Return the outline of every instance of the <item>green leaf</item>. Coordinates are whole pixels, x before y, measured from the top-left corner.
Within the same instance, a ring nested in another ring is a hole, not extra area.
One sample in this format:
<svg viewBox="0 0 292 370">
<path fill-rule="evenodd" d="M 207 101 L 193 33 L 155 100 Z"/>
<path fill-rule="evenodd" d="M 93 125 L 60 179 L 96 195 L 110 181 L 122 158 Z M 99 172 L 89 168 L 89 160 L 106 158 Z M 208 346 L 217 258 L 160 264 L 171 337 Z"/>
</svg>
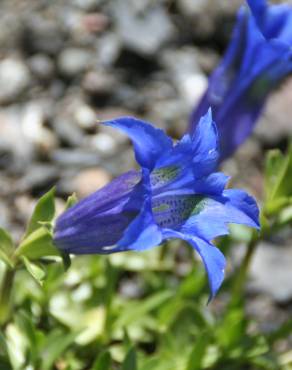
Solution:
<svg viewBox="0 0 292 370">
<path fill-rule="evenodd" d="M 0 229 L 0 259 L 9 267 L 13 268 L 14 264 L 12 258 L 11 258 L 13 254 L 14 250 L 14 247 L 12 239 L 9 233 L 5 230 L 1 228 Z"/>
<path fill-rule="evenodd" d="M 137 370 L 137 365 L 136 352 L 134 348 L 131 348 L 128 352 L 124 361 L 122 365 L 122 366 L 121 370 Z"/>
<path fill-rule="evenodd" d="M 202 333 L 202 335 L 198 338 L 192 351 L 190 355 L 186 369 L 187 370 L 201 370 L 203 367 L 203 360 L 209 343 L 210 339 L 207 333 Z"/>
<path fill-rule="evenodd" d="M 285 206 L 292 203 L 292 190 L 291 186 L 292 178 L 292 144 L 291 144 L 286 155 L 284 155 L 278 150 L 273 150 L 268 153 L 266 161 L 265 172 L 265 186 L 266 202 L 265 206 L 266 212 L 270 214 L 274 214 Z"/>
<path fill-rule="evenodd" d="M 37 361 L 38 353 L 38 343 L 36 330 L 31 318 L 29 314 L 24 311 L 19 311 L 21 312 L 18 312 L 15 318 L 18 327 L 25 336 L 26 339 L 28 343 L 28 349 L 30 354 L 31 360 L 33 363 Z"/>
<path fill-rule="evenodd" d="M 48 192 L 41 197 L 38 202 L 34 210 L 33 214 L 29 223 L 25 234 L 24 239 L 26 238 L 36 230 L 41 227 L 42 222 L 43 223 L 51 223 L 55 215 L 55 203 L 54 199 L 55 193 L 55 189 L 53 188 Z"/>
<path fill-rule="evenodd" d="M 106 351 L 100 354 L 95 362 L 92 367 L 91 370 L 110 370 L 111 368 L 111 358 L 110 353 Z"/>
<path fill-rule="evenodd" d="M 73 332 L 67 334 L 57 328 L 56 330 L 50 333 L 43 344 L 43 350 L 40 355 L 42 360 L 42 365 L 40 368 L 43 370 L 50 370 L 62 354 L 64 354 L 67 348 L 74 343 L 75 339 L 78 334 L 79 333 Z"/>
<path fill-rule="evenodd" d="M 48 229 L 44 227 L 40 227 L 29 235 L 26 239 L 24 239 L 15 253 L 15 256 L 24 256 L 30 259 L 38 259 L 45 256 L 60 256 L 60 252 L 53 244 L 52 238 L 51 234 Z"/>
<path fill-rule="evenodd" d="M 128 309 L 121 313 L 115 324 L 115 328 L 123 328 L 133 323 L 137 323 L 139 320 L 143 320 L 147 314 L 149 314 L 152 310 L 156 309 L 169 300 L 173 297 L 173 291 L 163 291 L 158 293 L 154 294 L 147 299 L 142 302 L 140 301 L 131 305 L 129 303 L 127 308 Z"/>
<path fill-rule="evenodd" d="M 77 199 L 76 193 L 74 193 L 70 196 L 69 196 L 67 200 L 65 210 L 66 208 L 66 210 L 70 208 L 78 202 L 78 197 Z"/>
<path fill-rule="evenodd" d="M 25 257 L 23 255 L 22 259 L 27 270 L 34 279 L 42 286 L 45 278 L 46 274 L 45 270 L 39 265 L 41 264 L 34 263 L 30 261 Z"/>
</svg>

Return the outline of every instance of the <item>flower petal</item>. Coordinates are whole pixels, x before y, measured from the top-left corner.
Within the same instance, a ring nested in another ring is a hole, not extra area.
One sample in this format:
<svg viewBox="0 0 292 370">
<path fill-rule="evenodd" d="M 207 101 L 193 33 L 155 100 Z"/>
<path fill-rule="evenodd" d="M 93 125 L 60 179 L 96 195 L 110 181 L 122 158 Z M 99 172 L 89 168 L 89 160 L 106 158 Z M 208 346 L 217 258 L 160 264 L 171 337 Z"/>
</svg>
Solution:
<svg viewBox="0 0 292 370">
<path fill-rule="evenodd" d="M 229 232 L 227 226 L 230 223 L 240 224 L 259 229 L 259 223 L 258 219 L 259 215 L 258 208 L 253 198 L 249 196 L 244 192 L 235 190 L 230 193 L 227 189 L 222 197 L 207 197 L 202 200 L 200 212 L 193 212 L 181 227 L 179 231 L 202 238 L 209 241 L 219 236 L 228 234 Z"/>
<path fill-rule="evenodd" d="M 162 240 L 162 234 L 159 227 L 155 222 L 153 217 L 152 210 L 151 189 L 149 173 L 146 169 L 143 172 L 144 199 L 144 203 L 141 211 L 139 215 L 133 221 L 125 231 L 123 236 L 121 240 L 117 243 L 116 251 L 135 250 L 145 250 L 156 246 L 160 244 Z"/>
<path fill-rule="evenodd" d="M 211 293 L 210 292 L 209 302 L 215 296 L 223 281 L 226 263 L 225 257 L 218 248 L 204 240 L 203 239 L 171 230 L 165 230 L 163 234 L 165 239 L 176 238 L 182 239 L 186 241 L 191 244 L 201 257 L 205 267 L 208 277 L 210 289 Z"/>
<path fill-rule="evenodd" d="M 162 155 L 168 153 L 172 148 L 172 140 L 161 130 L 154 127 L 149 123 L 130 117 L 122 117 L 109 121 L 103 122 L 103 124 L 119 129 L 129 136 L 133 143 L 135 151 L 136 160 L 141 166 L 152 170 L 156 163 Z"/>
<path fill-rule="evenodd" d="M 220 250 L 213 245 L 199 238 L 192 238 L 187 240 L 190 244 L 194 247 L 201 257 L 205 266 L 207 272 L 211 293 L 209 298 L 209 302 L 215 296 L 223 281 L 225 272 L 226 261 L 224 256 Z"/>
<path fill-rule="evenodd" d="M 217 166 L 218 154 L 218 138 L 216 126 L 212 119 L 212 114 L 210 109 L 207 114 L 202 117 L 196 129 L 192 135 L 186 134 L 170 152 L 161 157 L 151 175 L 151 181 L 154 192 L 159 193 L 165 189 L 169 190 L 194 187 L 195 181 L 200 178 L 205 177 L 211 174 Z"/>
<path fill-rule="evenodd" d="M 144 194 L 142 190 L 141 173 L 134 171 L 130 171 L 114 180 L 108 185 L 91 195 L 85 198 L 66 211 L 57 219 L 54 231 L 54 243 L 61 249 L 69 253 L 79 254 L 98 253 L 110 253 L 103 247 L 108 247 L 116 244 L 121 238 L 125 230 L 139 213 L 144 202 Z"/>
</svg>

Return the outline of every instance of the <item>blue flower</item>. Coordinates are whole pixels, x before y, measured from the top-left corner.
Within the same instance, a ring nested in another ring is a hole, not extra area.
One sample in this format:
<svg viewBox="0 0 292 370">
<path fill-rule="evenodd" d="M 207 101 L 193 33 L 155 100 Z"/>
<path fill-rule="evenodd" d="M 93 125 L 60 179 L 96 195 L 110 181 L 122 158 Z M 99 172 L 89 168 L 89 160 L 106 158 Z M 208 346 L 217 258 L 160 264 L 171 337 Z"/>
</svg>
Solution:
<svg viewBox="0 0 292 370">
<path fill-rule="evenodd" d="M 292 7 L 288 5 L 278 5 L 268 6 L 265 0 L 247 0 L 251 10 L 243 6 L 239 11 L 236 24 L 231 42 L 223 59 L 210 78 L 207 90 L 198 106 L 192 114 L 190 122 L 190 132 L 194 129 L 198 123 L 200 118 L 211 105 L 215 121 L 218 127 L 221 155 L 220 160 L 227 158 L 240 146 L 251 133 L 257 120 L 262 112 L 268 96 L 283 80 L 292 70 Z"/>
<path fill-rule="evenodd" d="M 224 277 L 225 259 L 222 254 L 211 242 L 214 238 L 228 233 L 227 223 L 244 224 L 255 228 L 259 228 L 257 204 L 251 197 L 241 190 L 224 190 L 228 179 L 223 173 L 214 172 L 218 158 L 218 141 L 216 128 L 210 112 L 202 118 L 193 134 L 187 134 L 175 145 L 163 131 L 154 127 L 148 123 L 129 117 L 120 118 L 103 123 L 118 129 L 127 134 L 133 143 L 136 160 L 141 167 L 141 171 L 130 171 L 115 179 L 107 186 L 79 202 L 60 216 L 56 221 L 54 241 L 58 248 L 68 253 L 79 254 L 88 254 L 95 253 L 104 254 L 131 250 L 140 251 L 154 247 L 169 239 L 178 238 L 187 241 L 200 255 L 207 271 L 212 298 L 220 286 Z"/>
</svg>

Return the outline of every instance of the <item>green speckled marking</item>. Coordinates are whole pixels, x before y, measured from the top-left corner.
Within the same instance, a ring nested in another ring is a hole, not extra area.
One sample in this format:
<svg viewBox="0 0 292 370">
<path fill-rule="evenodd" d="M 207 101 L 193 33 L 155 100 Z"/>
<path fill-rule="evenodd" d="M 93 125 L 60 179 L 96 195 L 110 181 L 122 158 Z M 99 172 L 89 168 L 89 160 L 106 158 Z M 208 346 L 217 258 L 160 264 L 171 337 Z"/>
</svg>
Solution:
<svg viewBox="0 0 292 370">
<path fill-rule="evenodd" d="M 166 196 L 161 198 L 153 199 L 152 204 L 152 208 L 155 220 L 159 226 L 164 227 L 174 227 L 178 226 L 183 223 L 192 216 L 199 214 L 205 207 L 208 201 L 208 198 L 198 195 L 191 195 L 187 196 L 183 195 L 184 196 Z"/>
<path fill-rule="evenodd" d="M 151 180 L 152 186 L 160 185 L 164 185 L 164 184 L 169 182 L 176 178 L 179 172 L 179 167 L 177 166 L 167 166 L 169 167 L 165 167 L 157 169 L 154 170 L 151 175 Z"/>
<path fill-rule="evenodd" d="M 153 208 L 153 212 L 155 213 L 156 212 L 164 212 L 169 210 L 170 208 L 170 206 L 168 204 L 164 203 L 165 204 L 161 204 L 158 206 Z"/>
</svg>

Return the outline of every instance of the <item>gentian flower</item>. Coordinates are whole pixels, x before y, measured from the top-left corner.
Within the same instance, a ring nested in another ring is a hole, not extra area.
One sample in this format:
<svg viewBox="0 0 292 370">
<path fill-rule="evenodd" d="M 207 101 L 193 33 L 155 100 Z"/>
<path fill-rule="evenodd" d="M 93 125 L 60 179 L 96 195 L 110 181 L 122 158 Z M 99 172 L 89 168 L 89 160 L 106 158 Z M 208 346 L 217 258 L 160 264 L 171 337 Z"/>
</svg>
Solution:
<svg viewBox="0 0 292 370">
<path fill-rule="evenodd" d="M 58 248 L 68 253 L 79 254 L 105 254 L 132 250 L 141 251 L 154 247 L 169 239 L 178 238 L 187 241 L 200 255 L 207 271 L 212 298 L 223 281 L 225 265 L 225 257 L 211 242 L 214 238 L 228 233 L 227 223 L 244 224 L 255 228 L 259 228 L 257 204 L 251 197 L 241 190 L 224 190 L 228 179 L 224 174 L 215 172 L 218 156 L 218 140 L 216 127 L 209 112 L 200 121 L 193 134 L 186 134 L 175 146 L 172 141 L 162 130 L 155 128 L 150 124 L 134 118 L 126 117 L 104 122 L 104 124 L 120 130 L 129 136 L 133 143 L 136 160 L 141 167 L 141 171 L 131 171 L 122 175 L 100 190 L 84 199 L 61 215 L 56 222 L 54 234 L 54 242 Z"/>
<path fill-rule="evenodd" d="M 221 154 L 220 160 L 227 158 L 240 146 L 251 133 L 257 120 L 262 112 L 268 96 L 283 80 L 292 70 L 292 7 L 288 5 L 276 5 L 268 6 L 265 0 L 247 0 L 250 10 L 246 7 L 242 7 L 239 11 L 233 35 L 225 56 L 210 78 L 207 90 L 198 106 L 191 115 L 190 128 L 191 133 L 198 123 L 200 118 L 211 105 L 214 119 L 218 126 Z"/>
</svg>

